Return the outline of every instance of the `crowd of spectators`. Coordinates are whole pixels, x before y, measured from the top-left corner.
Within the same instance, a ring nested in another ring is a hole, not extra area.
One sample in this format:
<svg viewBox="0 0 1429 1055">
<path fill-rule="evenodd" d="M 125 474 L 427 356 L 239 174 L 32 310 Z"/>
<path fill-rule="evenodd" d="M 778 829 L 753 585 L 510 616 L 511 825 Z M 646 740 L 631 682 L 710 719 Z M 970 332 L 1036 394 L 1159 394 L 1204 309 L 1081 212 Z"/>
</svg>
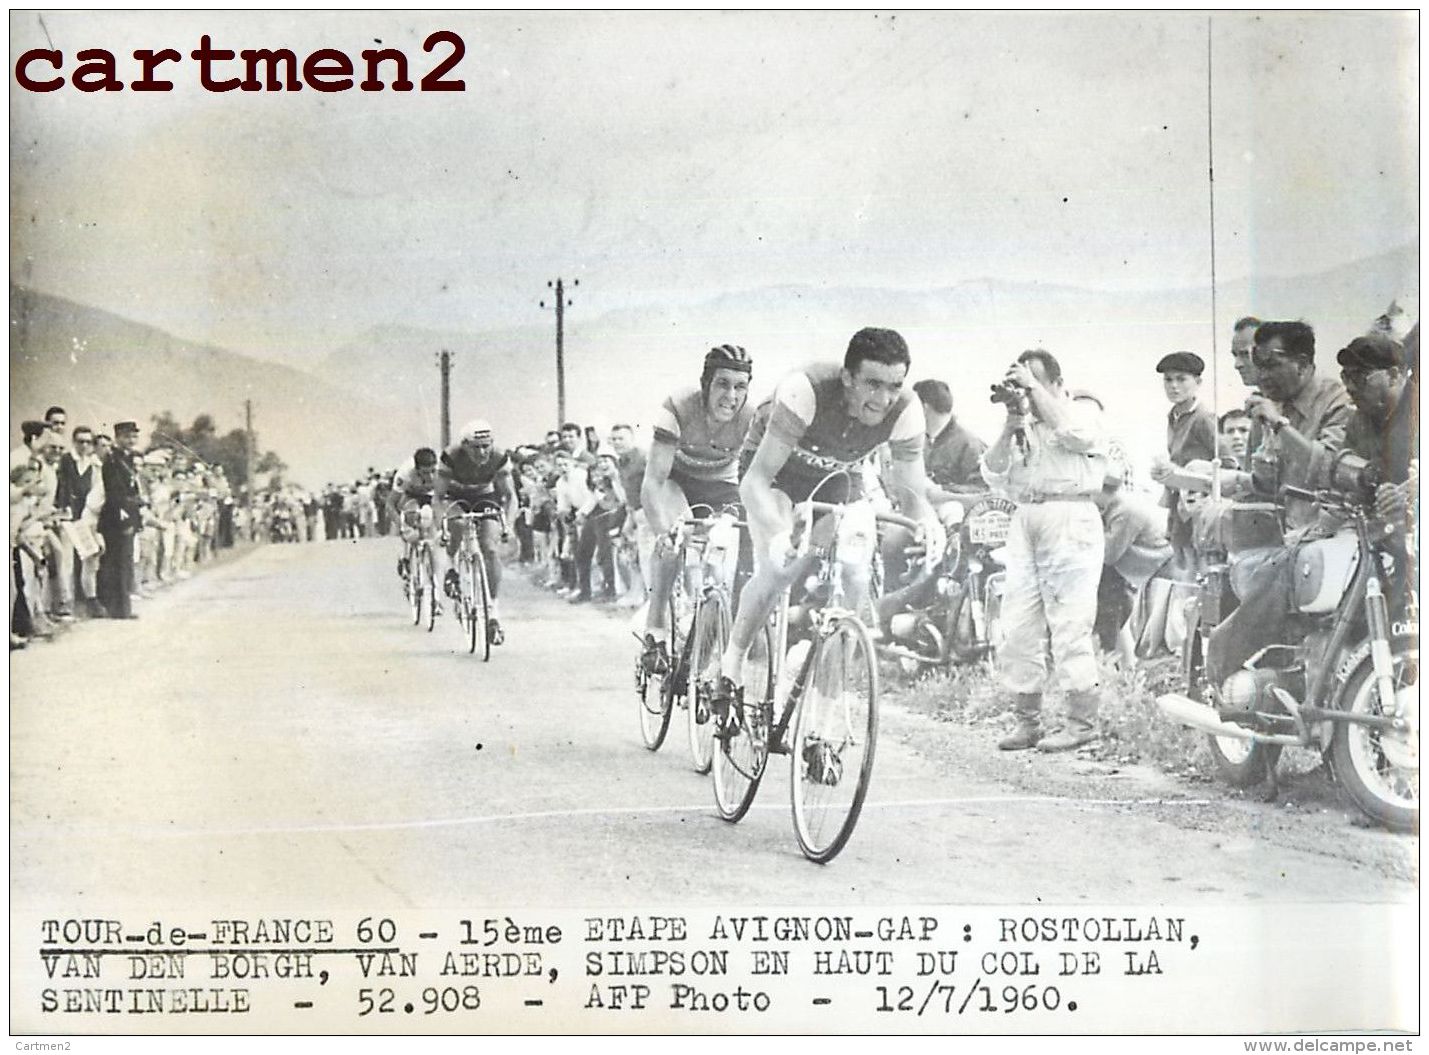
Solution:
<svg viewBox="0 0 1429 1055">
<path fill-rule="evenodd" d="M 211 560 L 219 549 L 232 546 L 240 528 L 240 511 L 222 466 L 208 465 L 187 452 L 160 445 L 140 454 L 141 428 L 133 421 L 119 421 L 110 432 L 79 423 L 70 429 L 66 409 L 52 405 L 41 420 L 22 421 L 22 442 L 10 456 L 10 648 L 23 648 L 32 640 L 48 640 L 80 618 L 136 619 L 132 601 L 152 596 L 159 587 L 189 577 L 196 566 Z"/>
</svg>

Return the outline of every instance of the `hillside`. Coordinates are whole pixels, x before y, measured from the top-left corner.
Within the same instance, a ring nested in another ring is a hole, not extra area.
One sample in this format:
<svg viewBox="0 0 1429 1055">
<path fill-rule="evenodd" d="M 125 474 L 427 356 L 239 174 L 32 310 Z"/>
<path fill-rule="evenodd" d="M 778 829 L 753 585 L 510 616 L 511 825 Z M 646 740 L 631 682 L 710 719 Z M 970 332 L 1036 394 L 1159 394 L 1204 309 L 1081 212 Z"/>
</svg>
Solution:
<svg viewBox="0 0 1429 1055">
<path fill-rule="evenodd" d="M 987 387 L 1021 349 L 1041 345 L 1059 355 L 1071 385 L 1097 390 L 1130 448 L 1150 452 L 1163 443 L 1165 404 L 1153 365 L 1164 353 L 1183 348 L 1210 356 L 1209 295 L 1207 289 L 1113 292 L 986 279 L 943 288 L 911 291 L 804 284 L 734 291 L 694 304 L 627 308 L 598 315 L 599 283 L 582 286 L 582 301 L 568 312 L 566 349 L 568 417 L 605 428 L 621 420 L 644 425 L 667 390 L 696 380 L 701 355 L 714 342 L 742 343 L 756 356 L 755 397 L 762 397 L 782 373 L 812 359 L 840 356 L 851 332 L 864 325 L 889 325 L 904 333 L 914 354 L 913 378 L 939 376 L 952 383 L 960 417 L 989 437 L 1001 419 L 986 399 Z M 74 422 L 106 423 L 168 409 L 184 420 L 207 410 L 224 430 L 241 425 L 244 398 L 253 398 L 261 447 L 275 449 L 305 484 L 349 478 L 368 465 L 390 466 L 406 456 L 417 442 L 436 442 L 439 419 L 439 350 L 454 352 L 452 427 L 476 415 L 491 419 L 503 444 L 534 440 L 556 423 L 553 318 L 547 313 L 529 327 L 464 333 L 431 331 L 394 322 L 348 342 L 306 371 L 186 340 L 67 300 L 11 287 L 11 436 L 21 418 L 37 415 L 52 402 L 66 405 Z M 1410 246 L 1320 274 L 1227 283 L 1218 293 L 1221 406 L 1239 403 L 1244 395 L 1225 352 L 1232 322 L 1239 314 L 1303 318 L 1316 324 L 1322 364 L 1396 299 L 1418 318 L 1418 248 Z"/>
<path fill-rule="evenodd" d="M 116 420 L 134 419 L 147 429 L 151 415 L 169 409 L 184 423 L 200 412 L 212 413 L 222 431 L 243 426 L 244 399 L 252 399 L 259 448 L 275 450 L 290 466 L 290 478 L 314 487 L 332 479 L 350 479 L 370 464 L 395 464 L 419 427 L 391 407 L 357 396 L 344 388 L 295 369 L 218 348 L 198 345 L 109 313 L 11 285 L 10 294 L 10 400 L 11 444 L 17 444 L 21 419 L 39 417 L 51 403 L 66 406 L 72 423 L 111 427 Z"/>
<path fill-rule="evenodd" d="M 783 372 L 813 358 L 838 357 L 853 330 L 868 324 L 896 327 L 908 338 L 914 357 L 913 377 L 938 376 L 952 382 L 962 415 L 985 433 L 997 427 L 998 413 L 986 403 L 987 386 L 1020 350 L 1041 344 L 1060 356 L 1072 384 L 1096 389 L 1129 438 L 1159 444 L 1165 409 L 1153 364 L 1166 352 L 1185 348 L 1209 357 L 1212 338 L 1208 289 L 1114 292 L 985 279 L 938 289 L 912 291 L 794 285 L 733 292 L 692 305 L 629 308 L 597 315 L 599 283 L 583 283 L 581 302 L 567 313 L 566 353 L 568 416 L 604 426 L 623 420 L 645 422 L 660 397 L 674 385 L 694 381 L 702 352 L 713 343 L 729 341 L 746 345 L 756 357 L 755 393 L 763 394 Z M 438 380 L 435 352 L 444 347 L 454 351 L 453 418 L 487 416 L 504 436 L 530 440 L 555 423 L 554 320 L 547 314 L 535 325 L 517 330 L 441 334 L 392 324 L 338 349 L 314 373 L 423 414 L 435 430 Z M 1221 395 L 1225 406 L 1244 398 L 1226 352 L 1230 327 L 1238 315 L 1304 318 L 1316 325 L 1322 361 L 1333 364 L 1333 352 L 1363 330 L 1394 298 L 1418 316 L 1418 248 L 1410 246 L 1320 274 L 1224 283 L 1219 290 Z"/>
</svg>

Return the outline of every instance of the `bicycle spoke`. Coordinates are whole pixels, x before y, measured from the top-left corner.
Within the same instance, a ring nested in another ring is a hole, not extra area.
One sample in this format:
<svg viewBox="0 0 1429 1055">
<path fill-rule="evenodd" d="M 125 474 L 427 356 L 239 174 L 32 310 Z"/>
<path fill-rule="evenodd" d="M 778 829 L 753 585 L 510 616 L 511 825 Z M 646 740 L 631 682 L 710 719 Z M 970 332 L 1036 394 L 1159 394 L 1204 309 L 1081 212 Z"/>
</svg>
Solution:
<svg viewBox="0 0 1429 1055">
<path fill-rule="evenodd" d="M 791 792 L 796 834 L 804 853 L 816 861 L 828 861 L 843 848 L 858 818 L 870 778 L 877 727 L 877 681 L 871 642 L 863 625 L 851 617 L 843 617 L 832 632 L 820 640 L 811 679 L 798 706 L 792 748 Z"/>
</svg>

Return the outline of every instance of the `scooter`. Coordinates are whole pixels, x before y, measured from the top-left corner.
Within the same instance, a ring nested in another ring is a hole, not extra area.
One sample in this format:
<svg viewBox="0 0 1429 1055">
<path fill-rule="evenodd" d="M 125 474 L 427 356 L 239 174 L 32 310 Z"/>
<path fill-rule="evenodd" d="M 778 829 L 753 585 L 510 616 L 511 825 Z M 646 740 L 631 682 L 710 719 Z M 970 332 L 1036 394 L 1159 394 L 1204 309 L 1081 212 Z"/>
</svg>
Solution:
<svg viewBox="0 0 1429 1055">
<path fill-rule="evenodd" d="M 1274 544 L 1274 508 L 1248 502 L 1231 507 L 1224 552 L 1200 577 L 1200 595 L 1188 603 L 1188 633 L 1182 657 L 1186 691 L 1159 696 L 1157 706 L 1176 722 L 1207 733 L 1219 774 L 1234 786 L 1251 787 L 1264 781 L 1274 795 L 1276 762 L 1284 745 L 1317 748 L 1352 803 L 1374 822 L 1395 831 L 1413 831 L 1418 827 L 1419 773 L 1418 609 L 1404 556 L 1414 543 L 1374 516 L 1373 480 L 1364 460 L 1344 451 L 1332 466 L 1325 490 L 1282 489 L 1285 497 L 1310 500 L 1342 524 L 1333 535 L 1293 546 L 1291 608 L 1278 635 L 1282 640 L 1260 650 L 1218 684 L 1205 670 L 1206 642 L 1236 602 L 1228 584 L 1230 562 L 1248 550 Z"/>
</svg>

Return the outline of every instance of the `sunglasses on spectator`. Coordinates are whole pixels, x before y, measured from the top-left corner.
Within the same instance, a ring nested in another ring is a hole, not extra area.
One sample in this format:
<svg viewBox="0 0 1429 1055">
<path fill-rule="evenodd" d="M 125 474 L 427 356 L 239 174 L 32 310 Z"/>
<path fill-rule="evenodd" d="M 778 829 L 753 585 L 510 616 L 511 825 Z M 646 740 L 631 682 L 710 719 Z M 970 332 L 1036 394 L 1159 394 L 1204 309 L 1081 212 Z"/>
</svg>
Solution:
<svg viewBox="0 0 1429 1055">
<path fill-rule="evenodd" d="M 1346 367 L 1341 370 L 1340 375 L 1345 382 L 1364 382 L 1368 377 L 1384 368 L 1380 367 L 1359 366 L 1355 367 Z"/>
</svg>

